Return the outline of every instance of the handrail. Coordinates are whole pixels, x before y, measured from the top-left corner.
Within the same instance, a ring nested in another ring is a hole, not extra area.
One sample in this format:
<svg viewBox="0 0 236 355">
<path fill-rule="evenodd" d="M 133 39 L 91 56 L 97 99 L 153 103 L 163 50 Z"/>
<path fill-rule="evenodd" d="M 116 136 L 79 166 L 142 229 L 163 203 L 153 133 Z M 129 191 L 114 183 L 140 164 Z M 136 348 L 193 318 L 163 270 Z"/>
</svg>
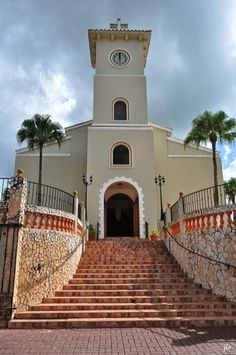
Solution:
<svg viewBox="0 0 236 355">
<path fill-rule="evenodd" d="M 55 209 L 62 210 L 69 213 L 74 213 L 74 199 L 72 195 L 60 189 L 47 185 L 42 184 L 41 187 L 41 206 Z M 31 205 L 37 205 L 37 201 L 39 184 L 37 183 L 28 181 L 27 184 L 27 197 L 26 204 Z"/>
<path fill-rule="evenodd" d="M 203 255 L 188 248 L 183 245 L 176 240 L 169 231 L 167 227 L 163 226 L 163 228 L 170 236 L 175 242 L 177 245 L 189 252 L 195 255 L 199 256 L 203 258 L 219 264 L 221 264 L 230 268 L 230 267 L 236 269 L 236 266 L 228 263 L 223 262 L 219 260 L 215 260 L 209 257 Z"/>
<path fill-rule="evenodd" d="M 171 221 L 176 221 L 179 217 L 178 201 L 176 201 L 175 204 L 172 205 L 170 209 L 171 215 Z"/>
<path fill-rule="evenodd" d="M 193 213 L 197 211 L 201 211 L 206 209 L 211 208 L 229 205 L 229 199 L 227 202 L 227 198 L 226 187 L 229 183 L 226 183 L 215 186 L 213 186 L 199 190 L 196 191 L 192 193 L 188 194 L 183 197 L 183 210 L 185 214 Z"/>
</svg>

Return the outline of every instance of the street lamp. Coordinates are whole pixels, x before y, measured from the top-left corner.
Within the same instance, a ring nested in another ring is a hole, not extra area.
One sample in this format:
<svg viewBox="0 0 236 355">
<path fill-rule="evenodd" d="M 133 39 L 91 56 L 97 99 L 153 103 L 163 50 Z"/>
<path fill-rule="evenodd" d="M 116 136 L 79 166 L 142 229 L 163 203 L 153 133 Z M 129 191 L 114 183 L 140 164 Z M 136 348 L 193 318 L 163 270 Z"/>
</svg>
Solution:
<svg viewBox="0 0 236 355">
<path fill-rule="evenodd" d="M 158 177 L 155 177 L 155 183 L 158 187 L 159 185 L 160 193 L 160 214 L 161 220 L 164 220 L 163 203 L 162 198 L 162 186 L 164 186 L 165 182 L 165 177 L 160 175 L 159 173 Z"/>
<path fill-rule="evenodd" d="M 83 182 L 85 186 L 85 218 L 87 222 L 87 187 L 92 184 L 93 180 L 93 178 L 91 174 L 89 180 L 87 180 L 87 178 L 84 174 L 82 177 Z"/>
</svg>

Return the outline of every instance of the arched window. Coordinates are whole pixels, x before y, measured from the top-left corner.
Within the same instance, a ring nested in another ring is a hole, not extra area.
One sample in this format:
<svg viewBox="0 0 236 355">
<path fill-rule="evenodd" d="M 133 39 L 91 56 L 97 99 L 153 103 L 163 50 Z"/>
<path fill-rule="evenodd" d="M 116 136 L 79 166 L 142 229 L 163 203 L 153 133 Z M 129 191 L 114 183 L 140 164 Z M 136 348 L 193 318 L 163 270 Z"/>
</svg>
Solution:
<svg viewBox="0 0 236 355">
<path fill-rule="evenodd" d="M 125 101 L 123 101 L 119 100 L 114 103 L 114 120 L 127 120 L 127 105 Z"/>
<path fill-rule="evenodd" d="M 131 151 L 129 147 L 127 145 L 123 144 L 117 144 L 113 147 L 112 152 L 112 165 L 125 165 L 130 166 L 131 164 Z"/>
</svg>

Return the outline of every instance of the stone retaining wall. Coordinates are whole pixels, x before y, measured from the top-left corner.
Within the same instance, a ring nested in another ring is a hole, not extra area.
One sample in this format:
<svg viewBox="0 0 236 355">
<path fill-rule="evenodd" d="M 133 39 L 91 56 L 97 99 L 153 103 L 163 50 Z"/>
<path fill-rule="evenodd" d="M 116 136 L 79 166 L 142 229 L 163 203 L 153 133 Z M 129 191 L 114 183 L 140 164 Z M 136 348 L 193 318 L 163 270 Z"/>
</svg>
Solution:
<svg viewBox="0 0 236 355">
<path fill-rule="evenodd" d="M 53 296 L 56 290 L 61 290 L 62 288 L 74 274 L 82 253 L 82 238 L 78 236 L 63 232 L 44 230 L 36 230 L 23 228 L 20 233 L 18 247 L 18 260 L 16 273 L 17 275 L 15 289 L 14 301 L 17 311 L 22 311 L 27 309 L 31 305 L 36 304 L 41 302 L 43 297 Z"/>
<path fill-rule="evenodd" d="M 82 221 L 78 218 L 78 211 L 79 203 L 77 192 L 73 192 L 74 202 L 74 213 L 69 213 L 42 206 L 26 205 L 27 189 L 28 187 L 26 179 L 22 176 L 22 172 L 20 169 L 17 176 L 10 179 L 9 199 L 5 205 L 0 204 L 0 223 L 6 223 L 7 227 L 17 228 L 17 240 L 14 246 L 6 275 L 11 271 L 13 278 L 10 291 L 3 296 L 11 300 L 9 311 L 11 314 L 12 306 L 18 311 L 27 310 L 30 305 L 40 303 L 44 297 L 53 296 L 57 290 L 61 290 L 75 272 L 84 249 L 87 238 L 87 230 L 85 238 L 83 238 L 85 219 L 85 212 L 82 205 L 81 211 Z M 3 249 L 0 255 L 0 265 L 3 264 L 4 258 L 7 254 Z"/>
<path fill-rule="evenodd" d="M 195 283 L 201 284 L 204 288 L 212 290 L 215 294 L 225 296 L 232 301 L 236 301 L 236 268 L 225 266 L 219 263 L 214 262 L 189 252 L 177 245 L 177 244 L 172 238 L 168 237 L 165 240 L 166 245 L 181 267 Z M 205 230 L 197 230 L 177 235 L 176 240 L 187 248 L 212 259 L 236 266 L 236 229 L 233 227 L 218 227 Z"/>
</svg>

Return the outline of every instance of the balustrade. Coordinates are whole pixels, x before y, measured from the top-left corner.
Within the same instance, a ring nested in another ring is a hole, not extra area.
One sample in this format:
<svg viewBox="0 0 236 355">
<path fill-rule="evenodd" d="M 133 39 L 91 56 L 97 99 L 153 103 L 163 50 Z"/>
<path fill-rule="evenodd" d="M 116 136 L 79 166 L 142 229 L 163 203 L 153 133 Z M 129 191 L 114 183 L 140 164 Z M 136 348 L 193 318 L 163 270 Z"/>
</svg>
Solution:
<svg viewBox="0 0 236 355">
<path fill-rule="evenodd" d="M 74 233 L 74 229 L 75 221 L 72 219 L 55 215 L 49 214 L 44 213 L 34 212 L 27 210 L 25 213 L 25 218 L 24 227 L 27 228 L 46 230 L 51 230 L 70 233 L 72 234 Z M 78 223 L 77 229 L 77 233 L 78 235 L 82 235 L 82 225 L 81 227 Z"/>
<path fill-rule="evenodd" d="M 181 223 L 177 222 L 175 223 L 170 226 L 171 230 L 171 233 L 174 237 L 179 235 L 180 233 L 180 224 Z"/>
<path fill-rule="evenodd" d="M 185 229 L 186 232 L 188 232 L 200 230 L 205 230 L 207 229 L 221 227 L 219 228 L 235 226 L 236 224 L 236 210 L 228 210 L 226 211 L 213 212 L 194 216 L 188 217 L 184 219 Z"/>
</svg>

